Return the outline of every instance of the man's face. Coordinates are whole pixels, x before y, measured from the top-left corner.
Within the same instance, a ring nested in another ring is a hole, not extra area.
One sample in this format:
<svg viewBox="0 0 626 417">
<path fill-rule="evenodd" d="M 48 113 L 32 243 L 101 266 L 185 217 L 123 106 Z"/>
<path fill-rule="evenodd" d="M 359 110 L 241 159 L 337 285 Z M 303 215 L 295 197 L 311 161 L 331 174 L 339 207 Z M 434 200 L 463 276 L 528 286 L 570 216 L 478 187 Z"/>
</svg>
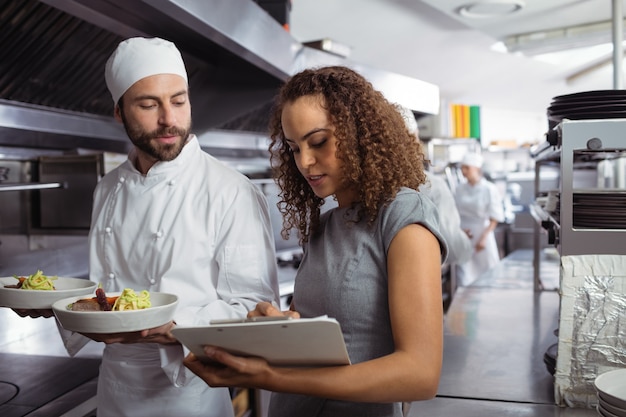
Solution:
<svg viewBox="0 0 626 417">
<path fill-rule="evenodd" d="M 138 156 L 140 165 L 146 170 L 158 161 L 169 161 L 175 159 L 180 153 L 189 135 L 191 127 L 191 110 L 186 82 L 181 76 L 170 74 L 160 74 L 144 78 L 135 83 L 123 94 L 123 110 L 116 106 L 115 117 L 122 122 L 131 141 L 139 151 Z"/>
</svg>

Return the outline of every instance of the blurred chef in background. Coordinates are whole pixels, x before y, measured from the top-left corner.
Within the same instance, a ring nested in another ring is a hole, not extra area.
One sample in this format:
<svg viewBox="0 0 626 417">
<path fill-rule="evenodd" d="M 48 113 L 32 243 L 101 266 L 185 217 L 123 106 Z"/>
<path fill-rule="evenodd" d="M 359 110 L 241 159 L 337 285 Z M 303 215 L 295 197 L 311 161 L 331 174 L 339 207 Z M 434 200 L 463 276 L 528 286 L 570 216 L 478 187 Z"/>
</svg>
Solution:
<svg viewBox="0 0 626 417">
<path fill-rule="evenodd" d="M 483 158 L 479 153 L 468 152 L 464 157 L 461 163 L 461 171 L 467 182 L 459 184 L 456 189 L 455 196 L 456 205 L 461 219 L 461 226 L 470 238 L 473 246 L 473 254 L 470 260 L 459 265 L 457 271 L 457 277 L 459 285 L 466 286 L 471 284 L 500 261 L 500 257 L 494 232 L 499 222 L 504 221 L 503 200 L 495 184 L 485 179 L 482 172 Z"/>
<path fill-rule="evenodd" d="M 427 180 L 418 190 L 425 194 L 434 202 L 438 209 L 440 220 L 440 230 L 448 246 L 448 257 L 446 263 L 452 265 L 464 263 L 470 260 L 473 252 L 472 245 L 468 236 L 461 227 L 461 221 L 459 213 L 457 209 L 455 199 L 447 183 L 444 179 L 425 169 Z M 419 140 L 419 130 L 417 121 L 413 113 L 410 109 L 403 107 L 402 112 L 408 130 Z"/>
</svg>

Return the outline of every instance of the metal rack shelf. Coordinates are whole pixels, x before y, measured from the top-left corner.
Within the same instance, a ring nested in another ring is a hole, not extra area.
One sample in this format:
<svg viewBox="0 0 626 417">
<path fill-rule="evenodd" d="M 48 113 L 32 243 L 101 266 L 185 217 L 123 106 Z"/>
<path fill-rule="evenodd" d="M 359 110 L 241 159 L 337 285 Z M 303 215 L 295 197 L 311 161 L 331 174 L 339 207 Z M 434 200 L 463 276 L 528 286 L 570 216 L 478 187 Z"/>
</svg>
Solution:
<svg viewBox="0 0 626 417">
<path fill-rule="evenodd" d="M 586 227 L 574 227 L 574 195 L 582 189 L 574 185 L 574 171 L 577 167 L 577 162 L 584 158 L 589 162 L 615 158 L 622 155 L 626 148 L 623 137 L 623 133 L 626 128 L 626 119 L 602 119 L 604 120 L 563 121 L 562 125 L 561 166 L 561 189 L 560 202 L 561 206 L 560 219 L 560 255 L 607 254 L 626 254 L 626 248 L 623 244 L 626 238 L 626 229 L 605 229 Z M 605 193 L 613 190 L 598 189 L 597 193 Z"/>
<path fill-rule="evenodd" d="M 545 222 L 551 222 L 558 229 L 560 229 L 559 219 L 556 217 L 554 213 L 546 211 L 543 207 L 538 204 L 534 203 L 529 205 L 529 210 L 532 216 L 538 223 Z"/>
<path fill-rule="evenodd" d="M 536 222 L 535 232 L 533 265 L 534 269 L 535 289 L 541 289 L 540 264 L 540 249 L 544 226 L 550 224 L 555 235 L 550 237 L 561 256 L 593 254 L 626 254 L 626 248 L 623 244 L 626 239 L 626 229 L 608 225 L 600 227 L 575 227 L 574 199 L 581 194 L 604 196 L 619 196 L 626 194 L 626 190 L 621 188 L 594 188 L 575 184 L 575 174 L 589 170 L 594 170 L 594 176 L 600 161 L 613 160 L 626 156 L 626 144 L 623 138 L 623 133 L 626 128 L 626 119 L 602 119 L 600 120 L 563 120 L 559 126 L 559 132 L 561 136 L 560 145 L 553 150 L 537 156 L 535 169 L 536 173 L 535 188 L 536 197 L 540 196 L 539 181 L 542 168 L 546 166 L 559 166 L 559 186 L 560 208 L 557 214 L 547 212 L 538 204 L 531 205 L 531 213 Z M 625 210 L 625 207 L 615 206 L 614 210 Z"/>
<path fill-rule="evenodd" d="M 0 192 L 7 191 L 17 191 L 38 190 L 47 189 L 66 188 L 66 184 L 59 182 L 52 182 L 48 183 L 0 183 Z"/>
</svg>

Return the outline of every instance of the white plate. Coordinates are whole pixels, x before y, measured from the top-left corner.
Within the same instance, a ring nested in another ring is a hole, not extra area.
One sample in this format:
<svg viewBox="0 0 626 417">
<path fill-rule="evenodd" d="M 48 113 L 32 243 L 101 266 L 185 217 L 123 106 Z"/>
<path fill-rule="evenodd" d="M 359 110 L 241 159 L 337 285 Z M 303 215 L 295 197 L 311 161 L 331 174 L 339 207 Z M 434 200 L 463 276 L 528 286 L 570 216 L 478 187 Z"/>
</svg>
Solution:
<svg viewBox="0 0 626 417">
<path fill-rule="evenodd" d="M 599 404 L 595 407 L 598 412 L 602 417 L 620 417 L 617 415 L 612 413 L 605 409 Z"/>
<path fill-rule="evenodd" d="M 18 281 L 13 277 L 0 277 L 0 306 L 18 309 L 50 309 L 52 305 L 55 301 L 73 296 L 86 295 L 93 294 L 97 284 L 87 279 L 59 277 L 54 281 L 55 290 L 33 290 L 10 288 L 5 288 L 6 285 L 15 285 Z"/>
<path fill-rule="evenodd" d="M 143 310 L 121 311 L 73 311 L 67 308 L 72 303 L 84 297 L 77 296 L 63 299 L 56 302 L 52 305 L 53 312 L 63 327 L 67 330 L 85 333 L 116 333 L 137 331 L 160 326 L 172 320 L 179 298 L 173 294 L 154 292 L 150 292 L 151 307 Z M 120 292 L 107 293 L 107 297 L 118 296 Z"/>
<path fill-rule="evenodd" d="M 614 406 L 609 403 L 605 401 L 600 397 L 597 399 L 599 400 L 598 407 L 605 411 L 617 416 L 618 417 L 626 417 L 626 409 L 624 409 Z"/>
<path fill-rule="evenodd" d="M 626 369 L 619 369 L 603 373 L 596 377 L 594 384 L 603 400 L 613 406 L 626 410 Z"/>
</svg>

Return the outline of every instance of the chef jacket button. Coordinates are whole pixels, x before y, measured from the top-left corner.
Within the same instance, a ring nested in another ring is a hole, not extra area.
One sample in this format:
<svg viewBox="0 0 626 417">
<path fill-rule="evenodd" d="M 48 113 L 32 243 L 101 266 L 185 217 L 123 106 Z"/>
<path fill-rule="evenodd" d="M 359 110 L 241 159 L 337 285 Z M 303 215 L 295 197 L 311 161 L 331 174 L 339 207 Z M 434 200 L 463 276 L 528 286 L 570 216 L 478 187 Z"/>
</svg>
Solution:
<svg viewBox="0 0 626 417">
<path fill-rule="evenodd" d="M 168 185 L 173 186 L 177 183 L 176 182 L 175 180 L 170 180 L 168 183 Z"/>
<path fill-rule="evenodd" d="M 119 180 L 120 183 L 124 183 L 125 182 L 125 178 L 124 177 L 120 177 Z"/>
<path fill-rule="evenodd" d="M 105 229 L 105 233 L 110 234 L 112 233 L 112 229 L 110 227 L 106 227 Z"/>
<path fill-rule="evenodd" d="M 115 274 L 111 272 L 110 274 L 109 272 L 109 278 L 111 279 L 115 279 Z"/>
<path fill-rule="evenodd" d="M 162 231 L 158 231 L 156 234 L 156 235 L 157 238 L 161 238 L 163 236 L 163 232 Z"/>
<path fill-rule="evenodd" d="M 150 284 L 153 285 L 156 283 L 155 278 L 154 280 L 153 278 L 149 280 Z"/>
</svg>

